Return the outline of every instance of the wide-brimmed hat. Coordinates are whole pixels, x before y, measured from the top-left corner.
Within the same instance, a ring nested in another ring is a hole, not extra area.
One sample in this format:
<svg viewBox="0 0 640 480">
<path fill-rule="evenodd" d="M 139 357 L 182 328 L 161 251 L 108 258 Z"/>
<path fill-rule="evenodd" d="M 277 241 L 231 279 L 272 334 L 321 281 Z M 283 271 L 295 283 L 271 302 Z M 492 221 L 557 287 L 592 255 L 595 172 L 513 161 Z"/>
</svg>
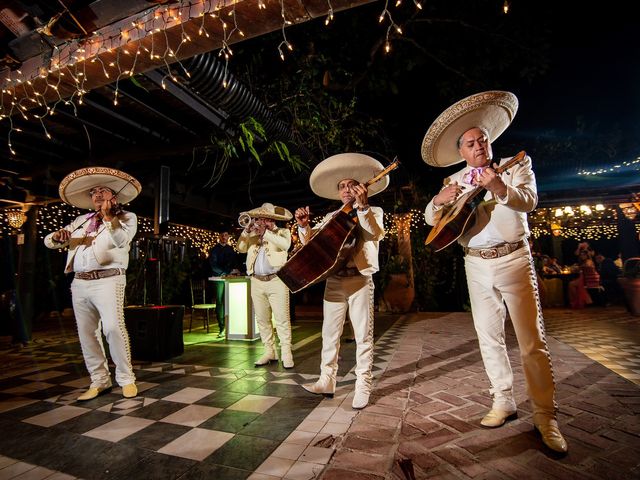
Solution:
<svg viewBox="0 0 640 480">
<path fill-rule="evenodd" d="M 457 141 L 462 134 L 473 127 L 483 127 L 488 133 L 490 142 L 494 141 L 503 133 L 513 120 L 518 108 L 518 99 L 513 93 L 502 91 L 488 91 L 469 96 L 457 102 L 441 113 L 428 129 L 422 143 L 421 152 L 423 160 L 430 165 L 438 167 L 446 167 L 463 161 L 458 151 Z"/>
<path fill-rule="evenodd" d="M 383 170 L 384 166 L 377 160 L 367 155 L 358 153 L 342 153 L 330 157 L 324 160 L 317 165 L 312 172 L 309 180 L 312 191 L 317 195 L 324 198 L 335 200 L 340 200 L 338 185 L 340 181 L 347 179 L 352 179 L 364 184 Z M 386 189 L 389 184 L 389 177 L 385 175 L 382 179 L 368 187 L 368 196 L 370 197 Z"/>
<path fill-rule="evenodd" d="M 95 208 L 90 196 L 89 191 L 93 188 L 100 186 L 109 188 L 117 194 L 118 202 L 122 204 L 129 203 L 138 196 L 142 189 L 141 185 L 135 178 L 128 174 L 116 169 L 105 167 L 86 167 L 70 173 L 61 181 L 59 188 L 59 195 L 63 201 L 78 208 L 89 209 Z"/>
<path fill-rule="evenodd" d="M 245 212 L 241 212 L 240 216 L 241 215 L 246 214 L 253 218 L 264 218 L 282 221 L 286 221 L 291 220 L 293 216 L 291 212 L 285 208 L 274 205 L 270 203 L 263 203 L 262 206 Z"/>
</svg>

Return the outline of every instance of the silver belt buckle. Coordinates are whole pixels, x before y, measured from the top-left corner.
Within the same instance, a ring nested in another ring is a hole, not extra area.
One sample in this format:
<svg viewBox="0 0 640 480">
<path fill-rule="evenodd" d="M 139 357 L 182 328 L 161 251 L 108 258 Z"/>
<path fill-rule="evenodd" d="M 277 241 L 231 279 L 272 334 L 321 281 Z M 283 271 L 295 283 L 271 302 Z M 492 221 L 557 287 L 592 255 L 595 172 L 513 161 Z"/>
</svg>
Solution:
<svg viewBox="0 0 640 480">
<path fill-rule="evenodd" d="M 496 248 L 493 248 L 489 249 L 483 249 L 479 251 L 481 258 L 486 259 L 491 259 L 496 258 L 499 256 L 498 249 Z"/>
</svg>

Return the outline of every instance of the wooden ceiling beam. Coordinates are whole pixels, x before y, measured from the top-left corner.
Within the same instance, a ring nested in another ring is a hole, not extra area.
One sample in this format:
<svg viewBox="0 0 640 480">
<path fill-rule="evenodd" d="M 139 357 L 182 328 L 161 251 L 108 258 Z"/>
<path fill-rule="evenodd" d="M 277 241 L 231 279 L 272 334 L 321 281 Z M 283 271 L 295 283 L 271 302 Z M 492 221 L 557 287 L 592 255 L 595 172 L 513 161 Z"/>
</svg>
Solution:
<svg viewBox="0 0 640 480">
<path fill-rule="evenodd" d="M 283 28 L 283 10 L 287 27 L 329 14 L 329 3 L 324 0 L 280 0 L 246 0 L 240 0 L 225 6 L 223 1 L 205 0 L 201 2 L 184 2 L 150 8 L 92 32 L 89 37 L 72 41 L 24 61 L 19 72 L 4 71 L 1 75 L 3 92 L 1 104 L 5 115 L 12 115 L 21 110 L 36 108 L 47 111 L 45 105 L 72 97 L 77 101 L 83 92 L 127 78 L 131 75 L 148 71 L 213 50 L 223 49 L 223 57 L 230 45 Z M 334 12 L 368 3 L 372 0 L 332 0 L 331 4 Z M 114 104 L 118 98 L 114 93 Z"/>
</svg>

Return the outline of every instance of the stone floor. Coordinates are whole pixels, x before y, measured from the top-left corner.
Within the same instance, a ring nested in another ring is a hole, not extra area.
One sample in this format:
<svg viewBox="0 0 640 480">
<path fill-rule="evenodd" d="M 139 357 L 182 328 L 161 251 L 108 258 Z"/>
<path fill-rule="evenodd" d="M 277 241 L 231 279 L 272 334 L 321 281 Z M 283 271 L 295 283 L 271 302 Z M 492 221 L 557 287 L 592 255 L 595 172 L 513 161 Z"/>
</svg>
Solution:
<svg viewBox="0 0 640 480">
<path fill-rule="evenodd" d="M 317 310 L 301 311 L 293 328 L 295 368 L 287 371 L 277 364 L 255 369 L 252 362 L 262 353 L 259 344 L 216 340 L 217 331 L 184 333 L 185 354 L 160 362 L 135 362 L 140 391 L 135 399 L 123 399 L 118 388 L 92 401 L 79 403 L 74 398 L 88 383 L 72 319 L 57 319 L 38 329 L 28 347 L 13 347 L 5 336 L 0 338 L 0 479 L 96 479 L 119 478 L 185 479 L 206 478 L 272 480 L 282 478 L 297 479 L 530 478 L 640 479 L 640 318 L 628 315 L 622 307 L 594 308 L 579 310 L 549 309 L 545 311 L 548 339 L 554 364 L 561 429 L 569 441 L 570 453 L 562 458 L 545 449 L 533 430 L 515 336 L 508 328 L 519 418 L 494 431 L 480 428 L 479 420 L 490 403 L 485 377 L 469 312 L 421 313 L 402 315 L 378 314 L 376 318 L 375 389 L 370 406 L 359 412 L 351 409 L 355 345 L 345 341 L 342 346 L 338 390 L 333 400 L 310 395 L 298 385 L 316 379 L 318 374 L 321 318 Z"/>
</svg>

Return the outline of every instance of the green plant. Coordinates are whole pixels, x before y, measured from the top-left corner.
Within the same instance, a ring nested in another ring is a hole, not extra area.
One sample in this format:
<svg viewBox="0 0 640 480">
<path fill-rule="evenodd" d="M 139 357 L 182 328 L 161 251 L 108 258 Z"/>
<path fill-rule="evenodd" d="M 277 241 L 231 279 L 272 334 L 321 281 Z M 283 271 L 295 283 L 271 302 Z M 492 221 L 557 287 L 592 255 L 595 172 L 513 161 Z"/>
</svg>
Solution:
<svg viewBox="0 0 640 480">
<path fill-rule="evenodd" d="M 640 278 L 640 257 L 633 257 L 628 259 L 624 262 L 623 269 L 623 277 L 628 278 Z"/>
</svg>

